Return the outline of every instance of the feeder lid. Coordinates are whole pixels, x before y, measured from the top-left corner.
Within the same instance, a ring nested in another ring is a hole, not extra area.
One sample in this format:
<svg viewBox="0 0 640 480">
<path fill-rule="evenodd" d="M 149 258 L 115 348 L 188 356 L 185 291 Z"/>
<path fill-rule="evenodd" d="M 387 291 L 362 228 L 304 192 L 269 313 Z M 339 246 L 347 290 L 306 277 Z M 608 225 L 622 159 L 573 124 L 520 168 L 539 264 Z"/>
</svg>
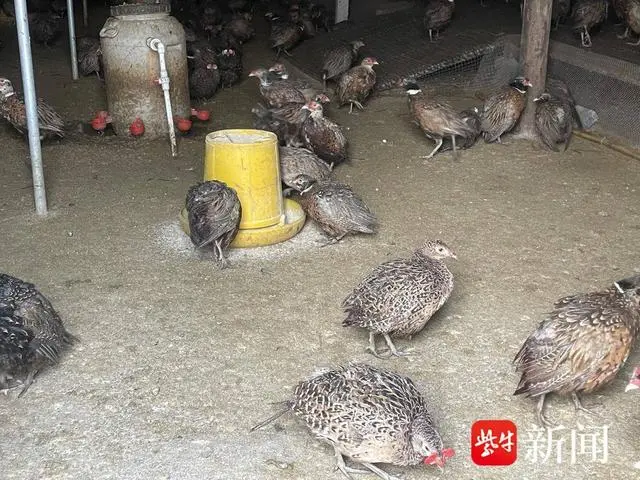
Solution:
<svg viewBox="0 0 640 480">
<path fill-rule="evenodd" d="M 111 16 L 143 15 L 161 13 L 170 13 L 170 0 L 139 0 L 137 1 L 133 0 L 129 2 L 125 0 L 121 5 L 111 6 L 110 9 Z"/>
</svg>

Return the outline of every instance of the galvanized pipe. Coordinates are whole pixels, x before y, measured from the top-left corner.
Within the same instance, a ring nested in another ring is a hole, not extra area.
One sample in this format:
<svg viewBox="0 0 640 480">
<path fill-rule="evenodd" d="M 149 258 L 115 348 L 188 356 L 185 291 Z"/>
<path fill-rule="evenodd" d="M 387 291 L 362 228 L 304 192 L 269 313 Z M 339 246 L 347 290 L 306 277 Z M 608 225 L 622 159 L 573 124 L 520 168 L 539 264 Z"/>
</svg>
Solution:
<svg viewBox="0 0 640 480">
<path fill-rule="evenodd" d="M 88 0 L 84 0 L 82 1 L 83 11 L 83 23 L 84 27 L 88 27 Z"/>
<path fill-rule="evenodd" d="M 70 52 L 71 60 L 72 76 L 73 80 L 77 80 L 79 78 L 78 71 L 75 30 L 75 19 L 73 5 L 73 0 L 67 0 L 67 6 L 68 26 L 69 30 Z"/>
<path fill-rule="evenodd" d="M 334 23 L 337 24 L 348 20 L 349 18 L 350 0 L 335 0 L 335 16 Z"/>
<path fill-rule="evenodd" d="M 37 99 L 35 87 L 27 12 L 26 0 L 14 0 L 16 26 L 17 30 L 23 88 L 25 100 L 29 146 L 36 211 L 38 215 L 47 215 L 47 204 L 41 150 L 39 126 L 37 108 Z"/>
<path fill-rule="evenodd" d="M 148 38 L 146 44 L 154 51 L 158 52 L 160 72 L 160 77 L 158 81 L 162 88 L 164 93 L 165 105 L 169 130 L 172 156 L 177 157 L 177 146 L 175 130 L 174 126 L 172 108 L 170 94 L 170 81 L 166 67 L 165 50 L 164 44 L 157 38 Z"/>
</svg>

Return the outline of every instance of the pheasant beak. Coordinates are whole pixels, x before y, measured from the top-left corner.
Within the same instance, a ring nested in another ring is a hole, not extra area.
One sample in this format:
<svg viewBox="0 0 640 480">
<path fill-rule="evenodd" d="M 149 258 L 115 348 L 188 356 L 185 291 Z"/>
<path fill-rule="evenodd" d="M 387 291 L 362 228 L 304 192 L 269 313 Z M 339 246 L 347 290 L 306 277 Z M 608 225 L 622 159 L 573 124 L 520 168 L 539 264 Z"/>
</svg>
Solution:
<svg viewBox="0 0 640 480">
<path fill-rule="evenodd" d="M 640 380 L 636 379 L 635 379 L 631 381 L 630 381 L 628 385 L 626 386 L 625 391 L 626 392 L 628 392 L 636 390 L 640 390 Z"/>
<path fill-rule="evenodd" d="M 635 391 L 636 390 L 640 390 L 640 367 L 636 367 L 634 370 L 632 377 L 625 389 L 625 392 Z"/>
<path fill-rule="evenodd" d="M 375 60 L 373 61 L 373 65 L 379 65 L 379 62 Z"/>
<path fill-rule="evenodd" d="M 423 462 L 428 465 L 434 465 L 438 467 L 440 471 L 443 471 L 444 463 L 445 465 L 445 460 L 437 453 L 432 453 L 432 454 L 425 458 L 424 458 Z"/>
</svg>

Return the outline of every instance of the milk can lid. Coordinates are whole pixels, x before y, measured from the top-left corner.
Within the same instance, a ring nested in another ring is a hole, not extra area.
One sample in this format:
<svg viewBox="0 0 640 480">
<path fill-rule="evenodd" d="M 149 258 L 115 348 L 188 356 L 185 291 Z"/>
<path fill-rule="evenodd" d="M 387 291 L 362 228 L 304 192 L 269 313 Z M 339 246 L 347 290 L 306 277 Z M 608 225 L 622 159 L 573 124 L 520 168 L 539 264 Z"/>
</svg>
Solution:
<svg viewBox="0 0 640 480">
<path fill-rule="evenodd" d="M 122 0 L 122 4 L 120 5 L 110 7 L 110 12 L 112 16 L 141 15 L 159 13 L 170 13 L 170 0 Z"/>
</svg>

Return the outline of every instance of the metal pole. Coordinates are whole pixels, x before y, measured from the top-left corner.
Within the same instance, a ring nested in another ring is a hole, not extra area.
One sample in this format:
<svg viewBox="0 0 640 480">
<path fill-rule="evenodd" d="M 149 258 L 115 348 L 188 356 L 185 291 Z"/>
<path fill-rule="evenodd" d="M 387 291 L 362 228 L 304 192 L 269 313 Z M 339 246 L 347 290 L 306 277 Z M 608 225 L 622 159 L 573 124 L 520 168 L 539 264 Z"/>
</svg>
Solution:
<svg viewBox="0 0 640 480">
<path fill-rule="evenodd" d="M 69 34 L 70 50 L 71 62 L 72 76 L 73 80 L 78 80 L 79 76 L 78 74 L 77 55 L 76 47 L 75 24 L 75 19 L 73 5 L 73 0 L 67 0 L 67 8 L 68 22 Z"/>
<path fill-rule="evenodd" d="M 518 136 L 532 138 L 537 136 L 535 129 L 535 105 L 533 100 L 543 92 L 545 87 L 547 67 L 552 5 L 552 0 L 525 0 L 523 11 L 520 58 L 524 76 L 530 80 L 533 86 L 527 94 L 527 106 L 520 121 Z"/>
<path fill-rule="evenodd" d="M 47 207 L 45 186 L 41 152 L 40 137 L 37 108 L 37 100 L 35 88 L 29 30 L 27 14 L 26 0 L 14 0 L 16 26 L 18 37 L 20 60 L 27 121 L 29 146 L 36 212 L 40 215 L 47 215 Z"/>
<path fill-rule="evenodd" d="M 350 0 L 335 0 L 335 18 L 334 22 L 337 24 L 348 20 L 349 14 Z"/>
<path fill-rule="evenodd" d="M 83 0 L 82 4 L 83 8 L 83 23 L 84 27 L 88 27 L 88 2 L 87 0 Z"/>
</svg>

